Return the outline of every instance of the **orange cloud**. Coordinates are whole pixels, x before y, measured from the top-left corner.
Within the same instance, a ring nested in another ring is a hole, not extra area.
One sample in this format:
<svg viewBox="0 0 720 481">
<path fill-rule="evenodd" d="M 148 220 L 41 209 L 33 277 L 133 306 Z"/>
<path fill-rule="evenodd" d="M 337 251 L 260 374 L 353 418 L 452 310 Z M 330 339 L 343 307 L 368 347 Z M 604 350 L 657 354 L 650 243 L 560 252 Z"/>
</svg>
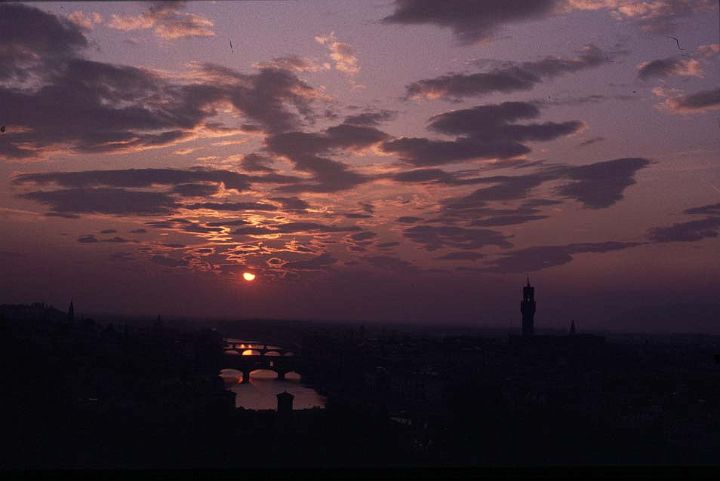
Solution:
<svg viewBox="0 0 720 481">
<path fill-rule="evenodd" d="M 147 11 L 139 15 L 112 15 L 108 26 L 114 29 L 125 31 L 153 29 L 154 35 L 165 40 L 173 40 L 182 38 L 203 37 L 214 37 L 214 23 L 210 20 L 199 15 L 179 11 L 184 8 L 183 2 L 168 2 L 160 4 L 152 4 Z"/>
<path fill-rule="evenodd" d="M 330 52 L 329 56 L 334 62 L 335 70 L 351 76 L 358 74 L 360 70 L 358 63 L 358 59 L 352 46 L 346 43 L 338 41 L 333 31 L 328 35 L 320 36 L 316 36 L 315 39 L 318 43 L 327 46 Z"/>
<path fill-rule="evenodd" d="M 103 22 L 103 18 L 101 14 L 97 12 L 94 12 L 87 14 L 81 11 L 74 11 L 67 16 L 68 20 L 80 27 L 87 30 L 92 30 L 95 24 L 100 24 Z"/>
<path fill-rule="evenodd" d="M 667 89 L 660 87 L 653 89 L 653 94 L 658 97 L 666 99 L 658 106 L 673 113 L 684 114 L 690 114 L 701 113 L 709 111 L 720 110 L 720 88 L 702 91 L 687 95 L 683 94 L 677 89 Z"/>
</svg>

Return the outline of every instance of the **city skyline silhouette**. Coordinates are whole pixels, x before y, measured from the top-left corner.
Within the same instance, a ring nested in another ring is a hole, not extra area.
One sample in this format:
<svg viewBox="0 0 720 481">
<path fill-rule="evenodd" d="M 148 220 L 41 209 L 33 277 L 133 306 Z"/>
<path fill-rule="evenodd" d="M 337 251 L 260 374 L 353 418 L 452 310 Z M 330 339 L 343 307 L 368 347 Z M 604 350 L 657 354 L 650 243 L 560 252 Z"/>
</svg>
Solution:
<svg viewBox="0 0 720 481">
<path fill-rule="evenodd" d="M 377 479 L 598 478 L 653 475 L 655 479 L 687 479 L 704 468 L 717 470 L 720 434 L 720 146 L 717 133 L 720 110 L 720 11 L 715 0 L 332 0 L 251 2 L 221 1 L 0 2 L 0 473 L 11 479 L 64 473 L 135 479 L 161 474 L 258 479 Z"/>
</svg>

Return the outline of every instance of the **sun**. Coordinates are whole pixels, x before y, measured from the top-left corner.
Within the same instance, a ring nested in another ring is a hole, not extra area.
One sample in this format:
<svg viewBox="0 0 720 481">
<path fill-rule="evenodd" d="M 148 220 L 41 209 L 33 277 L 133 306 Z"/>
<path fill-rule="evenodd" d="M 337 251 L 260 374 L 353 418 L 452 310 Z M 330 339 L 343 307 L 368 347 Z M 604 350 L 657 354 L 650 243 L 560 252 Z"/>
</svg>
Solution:
<svg viewBox="0 0 720 481">
<path fill-rule="evenodd" d="M 255 274 L 248 272 L 244 272 L 242 276 L 243 276 L 244 280 L 250 282 L 255 280 L 256 276 Z"/>
</svg>

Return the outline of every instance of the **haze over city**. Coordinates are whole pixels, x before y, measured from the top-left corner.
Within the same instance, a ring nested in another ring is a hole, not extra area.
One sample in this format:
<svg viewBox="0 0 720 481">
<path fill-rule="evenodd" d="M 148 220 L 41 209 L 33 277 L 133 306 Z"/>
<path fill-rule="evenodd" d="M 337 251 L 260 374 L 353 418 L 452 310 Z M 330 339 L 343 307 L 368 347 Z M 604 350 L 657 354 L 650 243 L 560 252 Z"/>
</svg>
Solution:
<svg viewBox="0 0 720 481">
<path fill-rule="evenodd" d="M 71 298 L 81 312 L 198 317 L 301 319 L 518 327 L 518 293 L 528 274 L 537 291 L 537 326 L 567 329 L 571 320 L 588 329 L 718 333 L 720 191 L 718 2 L 712 1 L 553 0 L 488 2 L 381 0 L 364 2 L 44 2 L 0 4 L 0 304 L 43 302 L 65 308 Z"/>
</svg>

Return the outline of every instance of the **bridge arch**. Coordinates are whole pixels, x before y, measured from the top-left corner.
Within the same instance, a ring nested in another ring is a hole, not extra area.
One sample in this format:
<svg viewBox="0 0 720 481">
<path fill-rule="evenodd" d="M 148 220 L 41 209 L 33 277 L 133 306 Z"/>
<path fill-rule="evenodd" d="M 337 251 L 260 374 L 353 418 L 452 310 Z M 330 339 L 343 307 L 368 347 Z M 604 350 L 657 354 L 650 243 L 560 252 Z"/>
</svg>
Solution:
<svg viewBox="0 0 720 481">
<path fill-rule="evenodd" d="M 265 368 L 263 367 L 261 368 L 254 369 L 250 371 L 250 378 L 253 379 L 279 379 L 279 373 L 271 368 Z"/>
<path fill-rule="evenodd" d="M 241 383 L 244 375 L 242 371 L 237 369 L 230 368 L 226 368 L 221 370 L 219 376 L 225 384 L 232 384 Z"/>
</svg>

